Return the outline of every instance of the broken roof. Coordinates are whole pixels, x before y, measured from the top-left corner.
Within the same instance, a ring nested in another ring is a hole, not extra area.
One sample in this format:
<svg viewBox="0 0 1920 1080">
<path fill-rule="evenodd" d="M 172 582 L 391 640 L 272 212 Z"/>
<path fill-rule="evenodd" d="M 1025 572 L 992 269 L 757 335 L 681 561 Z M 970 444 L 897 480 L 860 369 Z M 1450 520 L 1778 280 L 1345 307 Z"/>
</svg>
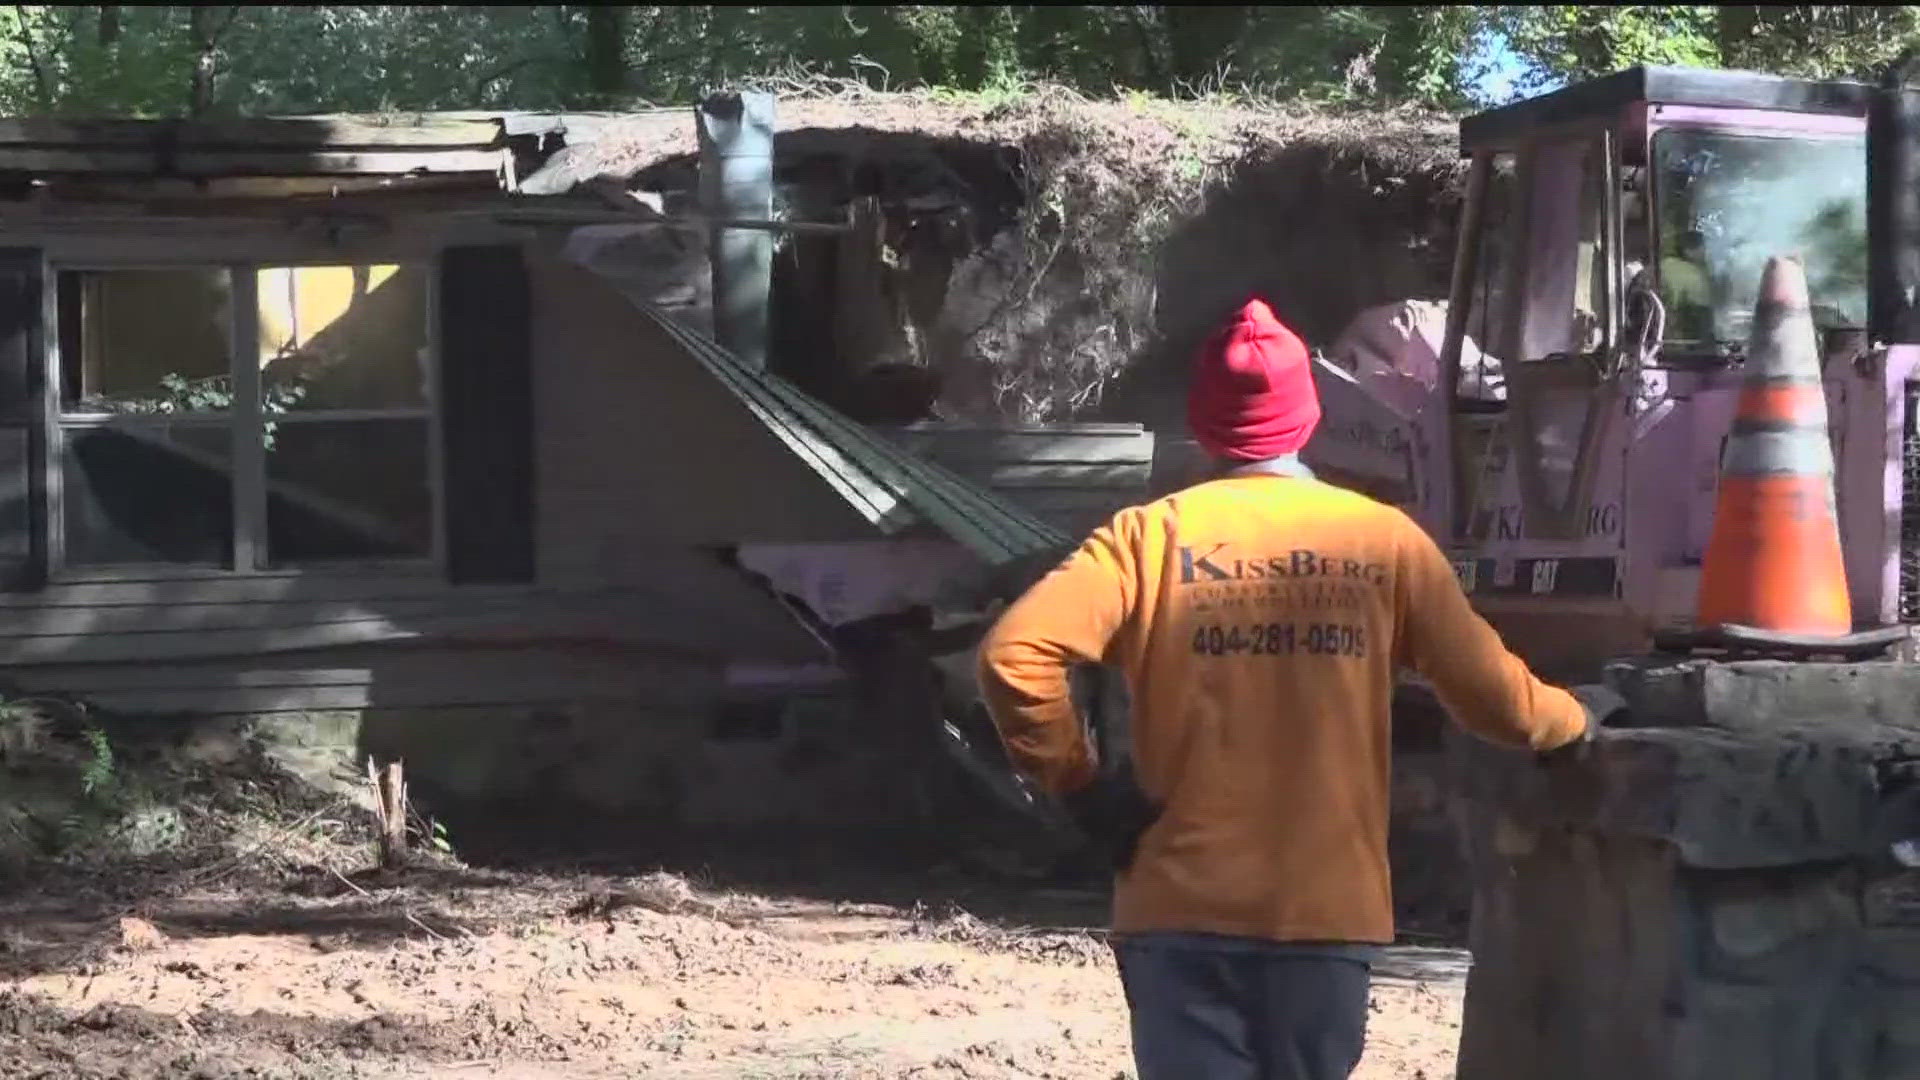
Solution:
<svg viewBox="0 0 1920 1080">
<path fill-rule="evenodd" d="M 398 122 L 358 116 L 219 120 L 100 120 L 0 119 L 0 170 L 39 175 L 111 175 L 217 179 L 240 176 L 400 176 L 433 173 L 499 174 L 506 153 L 502 124 L 497 121 L 420 117 Z"/>
<path fill-rule="evenodd" d="M 1335 111 L 1297 105 L 1231 104 L 1213 101 L 1093 100 L 1059 87 L 1045 87 L 1007 104 L 919 91 L 890 92 L 865 90 L 830 94 L 781 94 L 776 135 L 783 149 L 803 141 L 836 146 L 857 157 L 874 153 L 882 140 L 912 137 L 924 144 L 964 143 L 1021 149 L 1034 140 L 1083 139 L 1120 158 L 1173 162 L 1196 156 L 1203 160 L 1230 160 L 1299 141 L 1323 143 L 1357 151 L 1403 168 L 1446 168 L 1456 127 L 1449 117 L 1407 109 Z M 649 168 L 697 152 L 691 106 L 621 114 L 558 114 L 515 118 L 515 132 L 558 135 L 561 143 L 535 168 L 525 170 L 521 190 L 527 194 L 559 195 L 596 181 L 629 182 Z"/>
</svg>

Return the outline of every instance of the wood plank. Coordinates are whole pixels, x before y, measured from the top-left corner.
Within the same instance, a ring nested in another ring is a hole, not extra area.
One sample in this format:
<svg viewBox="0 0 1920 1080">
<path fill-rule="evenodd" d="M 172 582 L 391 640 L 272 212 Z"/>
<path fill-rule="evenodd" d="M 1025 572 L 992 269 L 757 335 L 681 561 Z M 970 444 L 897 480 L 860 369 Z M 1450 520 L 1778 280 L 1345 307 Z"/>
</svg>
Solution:
<svg viewBox="0 0 1920 1080">
<path fill-rule="evenodd" d="M 922 420 L 907 424 L 889 426 L 884 430 L 914 434 L 934 434 L 951 433 L 980 435 L 1037 436 L 1094 436 L 1153 435 L 1144 424 L 1137 422 L 1104 422 L 1082 421 L 1044 423 L 983 423 L 960 421 Z"/>
<path fill-rule="evenodd" d="M 502 125 L 492 120 L 429 118 L 383 124 L 365 119 L 325 118 L 261 118 L 206 121 L 150 121 L 136 120 L 66 121 L 35 118 L 0 119 L 0 145 L 25 145 L 39 147 L 92 147 L 153 148 L 164 139 L 176 147 L 254 147 L 307 148 L 401 146 L 491 147 L 499 139 Z"/>
<path fill-rule="evenodd" d="M 187 690 L 221 687 L 257 689 L 289 689 L 367 685 L 376 677 L 372 666 L 295 669 L 258 669 L 259 659 L 202 662 L 189 665 L 48 665 L 16 668 L 8 674 L 12 682 L 31 692 L 64 692 L 82 696 L 97 692 L 140 690 Z"/>
<path fill-rule="evenodd" d="M 168 160 L 166 174 L 178 177 L 232 177 L 344 175 L 402 175 L 420 172 L 443 174 L 497 174 L 503 164 L 499 152 L 492 150 L 426 149 L 409 151 L 349 151 L 193 150 L 176 153 Z M 97 174 L 148 176 L 162 172 L 162 156 L 153 152 L 38 149 L 0 146 L 0 170 L 50 174 Z"/>
<path fill-rule="evenodd" d="M 631 681 L 599 682 L 540 680 L 523 683 L 463 680 L 453 682 L 299 688 L 144 690 L 108 691 L 84 696 L 99 708 L 134 714 L 197 714 L 293 712 L 372 708 L 417 708 L 533 704 L 597 700 L 618 701 L 646 695 L 653 687 Z"/>
<path fill-rule="evenodd" d="M 546 597 L 474 599 L 448 597 L 427 597 L 351 603 L 300 602 L 288 603 L 199 603 L 156 605 L 126 605 L 12 610 L 0 614 L 0 652 L 12 638 L 89 634 L 94 635 L 152 632 L 189 632 L 232 629 L 265 629 L 383 620 L 403 625 L 407 620 L 442 615 L 509 614 L 539 603 L 570 602 Z"/>
<path fill-rule="evenodd" d="M 889 434 L 900 444 L 928 458 L 953 467 L 963 463 L 1013 462 L 1104 463 L 1150 462 L 1154 452 L 1154 439 L 1150 434 L 1098 435 L 1031 434 L 996 432 L 954 432 L 950 433 L 894 432 Z"/>
<path fill-rule="evenodd" d="M 512 604 L 474 608 L 446 607 L 431 613 L 392 619 L 376 615 L 332 622 L 282 626 L 141 628 L 109 633 L 85 632 L 22 635 L 0 638 L 0 665 L 73 662 L 88 663 L 177 660 L 199 657 L 237 656 L 377 642 L 446 638 L 463 634 L 532 639 L 574 629 L 597 613 L 581 605 L 545 597 Z"/>
<path fill-rule="evenodd" d="M 197 658 L 249 655 L 365 643 L 429 638 L 457 620 L 438 620 L 433 626 L 422 622 L 403 628 L 381 618 L 296 628 L 219 630 L 192 632 L 147 632 L 97 635 L 87 634 L 13 638 L 0 647 L 0 666 L 59 663 L 118 663 L 171 661 Z"/>
<path fill-rule="evenodd" d="M 952 469 L 965 477 L 993 488 L 1085 488 L 1123 491 L 1146 488 L 1151 474 L 1151 462 L 1119 464 L 1004 464 Z"/>
<path fill-rule="evenodd" d="M 389 618 L 374 614 L 362 618 L 295 625 L 158 627 L 137 625 L 103 633 L 98 630 L 0 637 L 0 666 L 171 662 L 403 642 L 469 643 L 531 648 L 572 640 L 622 647 L 648 646 L 717 655 L 738 648 L 743 636 L 719 632 L 722 628 L 690 625 L 684 610 L 661 611 L 641 603 L 603 602 L 577 597 L 549 597 L 475 608 L 444 606 L 428 613 Z M 818 659 L 822 651 L 809 642 L 804 656 L 781 640 L 756 642 L 754 652 L 766 659 Z"/>
<path fill-rule="evenodd" d="M 97 173 L 131 175 L 149 175 L 157 171 L 159 156 L 151 151 L 121 150 L 82 151 L 34 149 L 0 145 L 0 170 L 33 173 Z"/>
<path fill-rule="evenodd" d="M 190 176 L 329 175 L 399 175 L 417 172 L 498 174 L 502 166 L 501 153 L 491 150 L 440 150 L 427 148 L 405 151 L 326 151 L 281 153 L 263 150 L 185 151 L 173 156 L 171 172 Z"/>
<path fill-rule="evenodd" d="M 626 650 L 616 655 L 594 655 L 555 649 L 501 651 L 444 649 L 418 651 L 386 649 L 346 650 L 362 664 L 355 667 L 259 667 L 262 658 L 245 658 L 161 667 L 153 665 L 46 666 L 9 673 L 18 686 L 30 692 L 70 694 L 101 707 L 132 713 L 196 713 L 507 704 L 587 700 L 634 701 L 686 705 L 708 700 L 720 688 L 719 665 L 653 651 Z M 336 653 L 313 656 L 313 663 L 335 663 Z M 296 657 L 265 661 L 279 666 L 300 662 Z"/>
<path fill-rule="evenodd" d="M 43 664 L 163 662 L 245 656 L 378 643 L 415 641 L 524 643 L 530 647 L 579 627 L 579 613 L 563 611 L 528 611 L 523 609 L 509 613 L 452 612 L 400 621 L 379 618 L 292 627 L 141 631 L 121 633 L 24 636 L 0 640 L 0 666 Z"/>
<path fill-rule="evenodd" d="M 535 675 L 559 679 L 589 679 L 666 671 L 684 674 L 691 668 L 687 658 L 650 650 L 624 650 L 615 656 L 589 655 L 555 649 L 500 650 L 408 649 L 388 648 L 330 650 L 304 658 L 311 664 L 328 666 L 294 666 L 302 657 L 244 658 L 203 661 L 178 665 L 49 665 L 16 669 L 9 676 L 20 687 L 39 692 L 62 691 L 83 695 L 96 692 L 147 690 L 252 689 L 266 690 L 364 686 L 386 680 L 451 680 L 526 679 Z"/>
<path fill-rule="evenodd" d="M 199 578 L 158 577 L 144 580 L 133 576 L 111 580 L 59 582 L 32 594 L 0 594 L 0 613 L 10 609 L 220 603 L 358 602 L 444 596 L 478 599 L 524 597 L 555 591 L 527 584 L 450 586 L 443 578 L 422 574 L 352 574 L 311 572 L 303 574 L 222 575 Z"/>
</svg>

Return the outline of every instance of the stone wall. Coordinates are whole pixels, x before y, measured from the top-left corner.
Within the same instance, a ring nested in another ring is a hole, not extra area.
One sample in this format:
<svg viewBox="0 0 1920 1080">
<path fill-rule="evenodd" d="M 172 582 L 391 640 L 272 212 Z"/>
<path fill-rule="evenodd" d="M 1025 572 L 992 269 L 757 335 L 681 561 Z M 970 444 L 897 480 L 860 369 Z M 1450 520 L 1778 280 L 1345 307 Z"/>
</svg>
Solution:
<svg viewBox="0 0 1920 1080">
<path fill-rule="evenodd" d="M 1920 810 L 1910 773 L 1920 754 L 1920 670 L 1894 665 L 1656 662 L 1615 667 L 1608 676 L 1636 708 L 1633 724 L 1586 749 L 1544 761 L 1460 740 L 1452 746 L 1474 887 L 1471 944 L 1474 952 L 1459 1061 L 1458 1080 L 1803 1080 L 1890 1080 L 1920 1076 L 1920 873 L 1897 858 L 1920 833 Z"/>
<path fill-rule="evenodd" d="M 1669 844 L 1561 829 L 1535 833 L 1508 821 L 1498 830 L 1497 873 L 1483 874 L 1475 899 L 1474 968 L 1459 1060 L 1459 1080 L 1599 1080 L 1603 1078 L 1787 1080 L 1888 1080 L 1920 1076 L 1920 911 L 1911 902 L 1920 878 L 1912 872 L 1873 878 L 1851 863 L 1740 871 L 1703 871 L 1684 867 Z"/>
</svg>

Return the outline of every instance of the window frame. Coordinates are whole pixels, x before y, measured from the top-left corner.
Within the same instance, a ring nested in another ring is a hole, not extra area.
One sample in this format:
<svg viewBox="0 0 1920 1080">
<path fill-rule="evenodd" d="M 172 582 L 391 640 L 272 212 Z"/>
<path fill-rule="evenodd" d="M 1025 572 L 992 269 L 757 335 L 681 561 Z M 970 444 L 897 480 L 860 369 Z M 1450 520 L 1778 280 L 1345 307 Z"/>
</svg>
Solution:
<svg viewBox="0 0 1920 1080">
<path fill-rule="evenodd" d="M 447 562 L 444 421 L 441 375 L 440 248 L 431 250 L 271 253 L 121 259 L 78 256 L 69 259 L 49 249 L 42 260 L 43 391 L 45 513 L 42 523 L 50 584 L 374 576 L 444 578 Z M 66 431 L 78 428 L 139 424 L 113 413 L 67 413 L 61 404 L 65 365 L 59 333 L 59 283 L 62 272 L 157 271 L 219 269 L 230 275 L 229 371 L 236 405 L 223 419 L 232 439 L 232 567 L 150 562 L 75 567 L 67 562 L 64 471 Z M 428 551 L 424 556 L 334 560 L 295 566 L 269 566 L 265 433 L 258 364 L 240 363 L 247 342 L 258 341 L 258 270 L 282 267 L 328 267 L 382 264 L 419 266 L 424 271 L 425 357 L 420 375 L 426 399 L 422 406 L 386 409 L 328 409 L 289 421 L 287 414 L 275 416 L 275 423 L 306 423 L 410 416 L 424 418 L 430 531 Z"/>
</svg>

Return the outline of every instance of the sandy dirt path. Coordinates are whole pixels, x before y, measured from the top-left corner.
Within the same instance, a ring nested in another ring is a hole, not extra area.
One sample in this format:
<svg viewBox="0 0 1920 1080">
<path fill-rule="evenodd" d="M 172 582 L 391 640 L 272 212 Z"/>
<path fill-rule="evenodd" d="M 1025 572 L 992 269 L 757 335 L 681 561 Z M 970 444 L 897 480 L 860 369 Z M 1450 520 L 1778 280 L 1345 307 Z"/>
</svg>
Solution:
<svg viewBox="0 0 1920 1080">
<path fill-rule="evenodd" d="M 1036 1078 L 1106 1080 L 1131 1075 L 1122 1001 L 1108 950 L 1086 933 L 1008 929 L 959 913 L 703 893 L 667 875 L 627 878 L 460 873 L 427 882 L 319 881 L 285 895 L 203 892 L 140 907 L 131 914 L 77 910 L 46 899 L 0 905 L 0 1074 L 9 1077 L 655 1077 L 679 1080 L 840 1077 Z M 1451 1076 L 1465 963 L 1456 951 L 1396 949 L 1377 982 L 1363 1080 L 1439 1080 Z"/>
</svg>

